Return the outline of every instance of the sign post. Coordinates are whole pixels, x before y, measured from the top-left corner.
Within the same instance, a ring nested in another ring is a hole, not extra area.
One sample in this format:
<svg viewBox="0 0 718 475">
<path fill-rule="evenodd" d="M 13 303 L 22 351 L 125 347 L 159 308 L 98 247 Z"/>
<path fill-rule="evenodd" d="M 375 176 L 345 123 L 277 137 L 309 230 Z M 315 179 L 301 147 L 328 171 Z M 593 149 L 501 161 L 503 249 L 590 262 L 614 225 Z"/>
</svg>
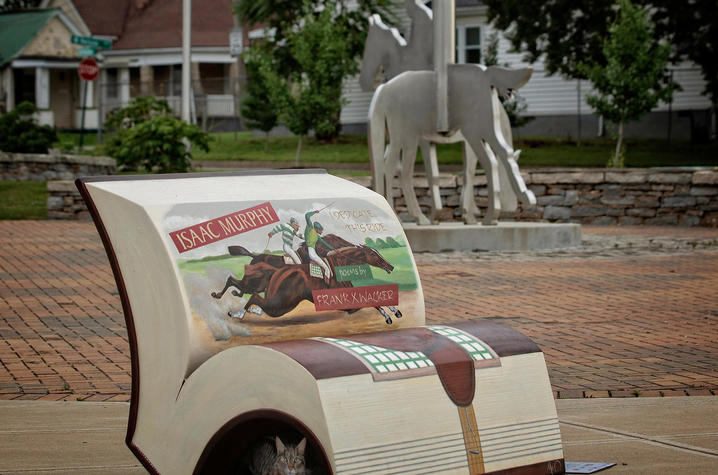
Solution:
<svg viewBox="0 0 718 475">
<path fill-rule="evenodd" d="M 99 72 L 99 67 L 96 61 L 90 57 L 85 57 L 80 63 L 78 70 L 79 77 L 84 81 L 83 88 L 81 123 L 81 132 L 80 137 L 79 146 L 81 149 L 83 145 L 84 131 L 85 115 L 88 83 L 97 79 Z"/>
</svg>

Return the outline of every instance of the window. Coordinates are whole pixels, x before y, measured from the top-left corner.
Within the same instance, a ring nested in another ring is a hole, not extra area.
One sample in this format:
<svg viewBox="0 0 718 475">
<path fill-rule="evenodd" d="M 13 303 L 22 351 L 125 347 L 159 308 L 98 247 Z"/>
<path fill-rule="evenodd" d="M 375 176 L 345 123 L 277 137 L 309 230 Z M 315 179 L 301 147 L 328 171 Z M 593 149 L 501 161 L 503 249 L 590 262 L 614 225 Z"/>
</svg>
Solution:
<svg viewBox="0 0 718 475">
<path fill-rule="evenodd" d="M 458 63 L 481 63 L 481 27 L 474 25 L 462 25 L 457 27 L 456 32 L 456 50 L 455 61 Z"/>
<path fill-rule="evenodd" d="M 35 86 L 36 88 L 35 69 L 33 68 L 25 68 L 21 69 L 12 69 L 15 93 L 14 100 L 16 106 L 25 101 L 35 104 L 36 97 Z"/>
<path fill-rule="evenodd" d="M 107 68 L 106 71 L 106 81 L 105 85 L 106 97 L 109 99 L 116 99 L 118 96 L 118 68 Z"/>
</svg>

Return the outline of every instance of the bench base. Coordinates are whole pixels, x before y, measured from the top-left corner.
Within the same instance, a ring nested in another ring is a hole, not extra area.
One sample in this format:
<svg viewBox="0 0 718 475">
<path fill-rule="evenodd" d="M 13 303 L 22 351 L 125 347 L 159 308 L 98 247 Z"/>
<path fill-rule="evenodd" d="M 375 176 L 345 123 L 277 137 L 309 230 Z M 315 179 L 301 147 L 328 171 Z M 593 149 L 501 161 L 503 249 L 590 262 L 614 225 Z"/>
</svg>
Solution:
<svg viewBox="0 0 718 475">
<path fill-rule="evenodd" d="M 414 252 L 469 251 L 518 251 L 562 248 L 579 246 L 581 242 L 581 229 L 579 224 L 569 223 L 504 222 L 500 222 L 496 225 L 488 226 L 480 224 L 468 225 L 461 223 L 443 223 L 436 225 L 424 225 L 420 226 L 413 223 L 402 223 L 403 228 Z"/>
</svg>

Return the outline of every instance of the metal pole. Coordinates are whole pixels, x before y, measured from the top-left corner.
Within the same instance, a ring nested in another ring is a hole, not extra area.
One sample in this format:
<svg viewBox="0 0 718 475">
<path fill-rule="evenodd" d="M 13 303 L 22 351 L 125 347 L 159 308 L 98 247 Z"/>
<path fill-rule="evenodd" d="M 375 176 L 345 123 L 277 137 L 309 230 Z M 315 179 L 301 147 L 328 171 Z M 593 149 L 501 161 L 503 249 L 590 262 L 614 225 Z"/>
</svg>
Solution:
<svg viewBox="0 0 718 475">
<path fill-rule="evenodd" d="M 672 128 L 672 107 L 673 95 L 669 96 L 668 111 L 668 128 L 667 135 L 668 144 L 672 143 L 671 142 Z M 673 80 L 674 72 L 672 69 L 670 72 L 670 83 L 673 84 Z"/>
<path fill-rule="evenodd" d="M 183 0 L 183 15 L 182 54 L 182 119 L 189 123 L 191 122 L 190 101 L 191 69 L 191 0 Z"/>
<path fill-rule="evenodd" d="M 432 3 L 433 15 L 434 50 L 433 56 L 437 86 L 436 94 L 437 106 L 437 132 L 448 132 L 449 128 L 448 109 L 448 65 L 454 63 L 455 38 L 454 5 L 454 0 L 440 0 Z"/>
<path fill-rule="evenodd" d="M 581 114 L 581 83 L 580 78 L 577 83 L 577 126 L 578 130 L 577 137 L 577 146 L 580 146 L 581 142 Z"/>
<path fill-rule="evenodd" d="M 81 127 L 79 145 L 80 150 L 82 149 L 83 145 L 84 133 L 85 115 L 86 103 L 87 93 L 88 81 L 83 80 L 84 83 L 83 88 L 82 104 L 81 121 Z"/>
<path fill-rule="evenodd" d="M 102 138 L 103 116 L 103 83 L 100 81 L 98 81 L 98 93 L 97 91 L 98 97 L 98 130 L 97 129 L 98 144 L 102 144 Z"/>
</svg>

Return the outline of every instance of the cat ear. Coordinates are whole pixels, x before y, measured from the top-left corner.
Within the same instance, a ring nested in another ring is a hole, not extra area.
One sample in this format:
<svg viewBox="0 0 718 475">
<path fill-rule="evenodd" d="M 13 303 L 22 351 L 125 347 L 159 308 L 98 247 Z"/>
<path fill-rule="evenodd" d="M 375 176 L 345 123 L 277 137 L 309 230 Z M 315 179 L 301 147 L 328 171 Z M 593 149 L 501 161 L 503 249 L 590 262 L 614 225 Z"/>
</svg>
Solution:
<svg viewBox="0 0 718 475">
<path fill-rule="evenodd" d="M 275 443 L 278 456 L 279 455 L 283 454 L 285 451 L 285 446 L 282 442 L 278 436 L 275 436 Z"/>
<path fill-rule="evenodd" d="M 297 449 L 298 453 L 302 454 L 303 456 L 306 446 L 306 438 L 303 438 L 299 444 L 298 443 Z"/>
</svg>

